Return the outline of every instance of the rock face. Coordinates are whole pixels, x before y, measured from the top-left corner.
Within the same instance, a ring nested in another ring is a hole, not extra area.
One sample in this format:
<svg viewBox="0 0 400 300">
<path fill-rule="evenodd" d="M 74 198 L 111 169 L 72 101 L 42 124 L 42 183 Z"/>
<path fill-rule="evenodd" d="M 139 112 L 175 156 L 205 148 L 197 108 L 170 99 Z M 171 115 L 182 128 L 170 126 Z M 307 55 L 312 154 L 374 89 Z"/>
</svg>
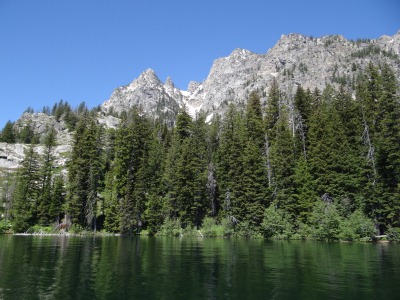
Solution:
<svg viewBox="0 0 400 300">
<path fill-rule="evenodd" d="M 26 112 L 15 122 L 14 129 L 19 133 L 25 126 L 30 125 L 34 133 L 42 137 L 47 133 L 50 128 L 54 128 L 57 133 L 57 144 L 69 144 L 72 140 L 72 136 L 63 120 L 57 121 L 55 117 L 48 115 L 44 113 L 30 113 Z"/>
<path fill-rule="evenodd" d="M 17 169 L 24 158 L 24 151 L 29 148 L 29 145 L 23 144 L 14 144 L 0 143 L 0 169 Z M 60 167 L 65 167 L 67 160 L 68 155 L 71 150 L 71 145 L 60 145 L 55 147 L 53 153 L 55 157 L 55 164 Z M 33 149 L 39 154 L 43 154 L 44 147 L 39 145 Z"/>
<path fill-rule="evenodd" d="M 350 91 L 359 71 L 365 68 L 371 61 L 375 63 L 389 63 L 399 76 L 400 70 L 400 31 L 393 36 L 384 36 L 375 40 L 364 40 L 350 41 L 339 35 L 316 38 L 295 34 L 283 35 L 274 47 L 265 54 L 256 54 L 244 49 L 236 49 L 227 57 L 216 59 L 213 64 L 209 74 L 203 83 L 190 82 L 186 92 L 175 88 L 170 77 L 163 85 L 153 70 L 148 69 L 130 84 L 116 89 L 109 100 L 102 104 L 103 112 L 115 111 L 120 112 L 134 106 L 139 106 L 146 112 L 156 116 L 163 115 L 172 118 L 183 105 L 193 115 L 200 110 L 206 111 L 210 116 L 214 113 L 224 113 L 229 103 L 233 102 L 240 106 L 245 104 L 250 92 L 256 90 L 263 97 L 264 103 L 273 80 L 277 80 L 284 95 L 288 98 L 292 97 L 298 85 L 312 90 L 316 88 L 322 90 L 328 84 L 336 86 L 344 84 Z"/>
<path fill-rule="evenodd" d="M 147 69 L 135 80 L 131 84 L 117 88 L 112 94 L 110 99 L 104 103 L 103 102 L 102 108 L 104 112 L 109 113 L 115 112 L 120 113 L 128 110 L 132 107 L 136 106 L 144 112 L 157 116 L 163 115 L 168 117 L 172 117 L 176 115 L 182 103 L 182 93 L 177 89 L 174 86 L 170 79 L 164 84 L 159 79 L 153 70 Z"/>
</svg>

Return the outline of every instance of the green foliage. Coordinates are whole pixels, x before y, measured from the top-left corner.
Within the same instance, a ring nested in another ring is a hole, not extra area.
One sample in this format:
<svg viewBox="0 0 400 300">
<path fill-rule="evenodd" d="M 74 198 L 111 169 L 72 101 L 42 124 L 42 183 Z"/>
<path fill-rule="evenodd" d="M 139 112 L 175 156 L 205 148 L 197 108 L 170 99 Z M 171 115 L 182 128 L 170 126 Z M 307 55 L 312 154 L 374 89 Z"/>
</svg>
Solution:
<svg viewBox="0 0 400 300">
<path fill-rule="evenodd" d="M 347 219 L 342 220 L 340 227 L 341 231 L 338 237 L 342 240 L 352 241 L 356 240 L 371 241 L 372 239 L 377 233 L 374 222 L 363 214 L 363 212 L 359 210 L 355 210 Z"/>
<path fill-rule="evenodd" d="M 340 230 L 341 218 L 334 204 L 327 202 L 320 201 L 315 204 L 313 211 L 310 216 L 309 221 L 312 228 L 312 237 L 318 240 L 329 241 L 338 240 L 340 236 Z"/>
<path fill-rule="evenodd" d="M 49 234 L 54 233 L 53 227 L 49 226 L 33 225 L 35 226 L 30 227 L 27 231 L 27 233 L 34 234 Z"/>
<path fill-rule="evenodd" d="M 400 228 L 396 227 L 393 227 L 389 226 L 387 230 L 387 237 L 390 242 L 400 243 Z"/>
<path fill-rule="evenodd" d="M 39 160 L 38 155 L 34 150 L 33 146 L 25 150 L 25 156 L 17 175 L 17 182 L 13 199 L 13 204 L 12 215 L 14 222 L 14 232 L 24 232 L 36 222 L 36 206 L 39 188 L 38 181 L 39 183 Z"/>
<path fill-rule="evenodd" d="M 263 221 L 261 225 L 263 233 L 266 238 L 281 239 L 290 239 L 293 234 L 292 225 L 288 219 L 284 211 L 280 209 L 277 209 L 275 204 L 273 202 L 265 211 Z"/>
<path fill-rule="evenodd" d="M 182 235 L 182 230 L 181 223 L 180 219 L 174 219 L 167 217 L 161 227 L 159 233 L 158 231 L 157 235 L 164 236 L 178 236 Z"/>
<path fill-rule="evenodd" d="M 13 128 L 14 124 L 13 122 L 9 121 L 5 124 L 5 125 L 0 134 L 0 141 L 2 142 L 9 143 L 11 144 L 16 142 L 16 136 Z"/>
<path fill-rule="evenodd" d="M 208 217 L 204 217 L 203 223 L 201 227 L 201 234 L 206 237 L 229 237 L 233 235 L 234 233 L 234 229 L 231 222 L 227 219 L 226 218 L 222 219 L 221 223 L 219 225 L 216 221 L 216 219 Z"/>
<path fill-rule="evenodd" d="M 80 234 L 84 232 L 84 228 L 80 225 L 75 223 L 76 224 L 72 224 L 68 230 L 69 233 L 74 234 Z"/>
<path fill-rule="evenodd" d="M 4 234 L 11 233 L 12 231 L 12 226 L 11 222 L 4 220 L 0 220 L 0 234 Z"/>
<path fill-rule="evenodd" d="M 66 213 L 78 232 L 84 229 L 97 229 L 128 234 L 148 233 L 161 235 L 266 237 L 279 239 L 358 240 L 369 240 L 376 234 L 390 233 L 395 240 L 400 221 L 400 102 L 398 95 L 398 83 L 394 72 L 386 65 L 375 66 L 369 63 L 364 73 L 356 66 L 360 73 L 356 83 L 353 78 L 351 83 L 356 87 L 356 100 L 343 85 L 337 89 L 327 85 L 323 92 L 306 90 L 299 86 L 294 96 L 281 94 L 277 81 L 272 82 L 263 112 L 258 90 L 250 93 L 247 104 L 241 99 L 238 106 L 230 105 L 223 117 L 215 116 L 207 125 L 205 113 L 199 113 L 194 119 L 183 109 L 178 113 L 175 126 L 161 119 L 151 119 L 137 109 L 120 114 L 122 119 L 118 129 L 105 131 L 95 120 L 96 110 L 89 112 L 83 102 L 76 110 L 72 110 L 67 102 L 61 101 L 54 106 L 51 113 L 75 129 L 72 149 L 68 162 L 68 177 L 62 178 L 54 168 L 54 132 L 49 128 L 49 135 L 44 138 L 44 152 L 40 157 L 30 148 L 16 177 L 16 186 L 7 183 L 5 188 L 12 220 L 17 231 L 23 232 L 36 225 L 48 225 L 59 220 Z M 0 137 L 13 142 L 13 125 L 10 121 Z M 299 72 L 307 72 L 306 65 L 299 64 Z M 289 77 L 296 71 L 294 63 L 289 69 Z M 22 138 L 34 127 L 29 124 Z M 339 79 L 338 65 L 333 70 Z M 326 40 L 334 42 L 335 36 Z"/>
</svg>

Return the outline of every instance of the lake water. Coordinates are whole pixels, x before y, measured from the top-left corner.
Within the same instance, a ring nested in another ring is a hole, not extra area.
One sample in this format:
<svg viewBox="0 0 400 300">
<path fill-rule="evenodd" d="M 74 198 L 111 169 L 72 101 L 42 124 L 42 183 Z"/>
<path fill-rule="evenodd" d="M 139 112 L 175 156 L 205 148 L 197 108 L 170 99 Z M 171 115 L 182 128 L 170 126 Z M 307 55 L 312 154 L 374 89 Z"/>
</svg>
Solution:
<svg viewBox="0 0 400 300">
<path fill-rule="evenodd" d="M 271 241 L 238 239 L 138 237 L 95 237 L 35 236 L 0 236 L 0 299 L 184 299 L 400 299 L 400 245 L 385 244 L 331 243 L 296 241 Z"/>
</svg>

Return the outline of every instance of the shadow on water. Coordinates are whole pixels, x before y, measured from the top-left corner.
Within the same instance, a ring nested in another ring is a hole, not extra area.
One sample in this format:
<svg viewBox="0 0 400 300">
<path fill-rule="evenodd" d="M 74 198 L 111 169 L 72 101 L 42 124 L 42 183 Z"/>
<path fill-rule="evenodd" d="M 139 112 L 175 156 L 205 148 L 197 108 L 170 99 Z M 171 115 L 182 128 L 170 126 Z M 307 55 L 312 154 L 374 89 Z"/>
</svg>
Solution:
<svg viewBox="0 0 400 300">
<path fill-rule="evenodd" d="M 237 239 L 141 237 L 95 237 L 35 236 L 0 236 L 0 299 L 319 299 L 323 298 L 336 299 L 396 299 L 400 291 L 400 249 L 399 245 L 330 243 L 294 241 L 270 241 Z"/>
</svg>

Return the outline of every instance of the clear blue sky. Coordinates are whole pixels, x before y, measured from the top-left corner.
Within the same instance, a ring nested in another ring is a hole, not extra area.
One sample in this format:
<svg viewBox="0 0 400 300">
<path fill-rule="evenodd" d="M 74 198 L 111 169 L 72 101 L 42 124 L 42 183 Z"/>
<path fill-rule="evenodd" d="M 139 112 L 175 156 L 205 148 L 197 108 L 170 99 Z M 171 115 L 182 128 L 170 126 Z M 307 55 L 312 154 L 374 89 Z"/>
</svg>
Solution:
<svg viewBox="0 0 400 300">
<path fill-rule="evenodd" d="M 129 83 L 147 68 L 153 68 L 163 82 L 169 75 L 177 87 L 185 90 L 190 80 L 203 81 L 206 77 L 215 58 L 229 55 L 235 48 L 244 48 L 257 53 L 264 53 L 276 43 L 282 34 L 299 33 L 316 37 L 331 34 L 341 34 L 348 38 L 376 38 L 384 34 L 393 35 L 400 29 L 400 0 L 337 0 L 333 1 L 315 0 L 277 0 L 273 1 L 261 0 L 146 0 L 0 0 L 0 130 L 8 120 L 15 121 L 29 105 L 38 111 L 45 105 L 51 106 L 62 98 L 75 107 L 84 100 L 89 107 L 96 106 L 109 98 L 115 88 Z"/>
</svg>

